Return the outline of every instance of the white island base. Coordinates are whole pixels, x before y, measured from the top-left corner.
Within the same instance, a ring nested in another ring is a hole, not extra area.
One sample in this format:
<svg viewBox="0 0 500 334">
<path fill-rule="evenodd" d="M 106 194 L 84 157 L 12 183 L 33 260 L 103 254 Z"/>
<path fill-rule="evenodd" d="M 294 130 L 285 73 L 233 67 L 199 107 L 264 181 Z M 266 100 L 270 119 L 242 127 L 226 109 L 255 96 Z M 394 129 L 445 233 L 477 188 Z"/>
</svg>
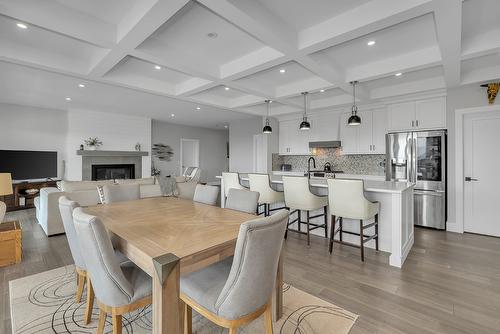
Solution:
<svg viewBox="0 0 500 334">
<path fill-rule="evenodd" d="M 371 201 L 376 201 L 380 203 L 379 224 L 379 250 L 390 253 L 389 264 L 392 266 L 401 268 L 406 258 L 414 243 L 414 230 L 413 185 L 408 183 L 365 180 L 364 182 L 366 198 Z M 318 195 L 327 195 L 328 191 L 326 181 L 321 179 L 311 179 L 310 184 L 310 190 Z M 344 219 L 343 230 L 359 233 L 359 221 Z M 271 182 L 274 189 L 282 191 L 283 189 L 281 177 L 273 176 Z M 348 234 L 343 234 L 343 241 L 359 245 L 359 237 Z M 221 207 L 224 207 L 224 187 L 221 183 Z M 375 248 L 375 241 L 373 239 L 364 245 L 369 248 Z M 374 227 L 365 230 L 365 235 L 369 236 L 374 233 Z M 324 236 L 322 229 L 318 229 L 311 232 L 316 235 Z M 242 185 L 248 186 L 248 179 L 242 175 Z M 331 215 L 329 214 L 328 222 L 330 226 L 331 222 Z M 311 213 L 313 216 L 321 211 Z M 365 222 L 366 225 L 373 220 Z M 317 219 L 322 221 L 322 217 Z M 327 232 L 330 233 L 330 227 Z M 338 241 L 338 234 L 336 238 Z M 283 206 L 283 204 L 277 206 Z"/>
</svg>

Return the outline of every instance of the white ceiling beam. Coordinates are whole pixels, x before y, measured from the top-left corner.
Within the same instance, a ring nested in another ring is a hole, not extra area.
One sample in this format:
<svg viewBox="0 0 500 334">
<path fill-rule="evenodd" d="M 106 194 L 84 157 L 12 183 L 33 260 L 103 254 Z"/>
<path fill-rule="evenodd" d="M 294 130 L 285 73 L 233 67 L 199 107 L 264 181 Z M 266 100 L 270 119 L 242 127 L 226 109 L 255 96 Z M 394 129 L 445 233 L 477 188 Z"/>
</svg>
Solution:
<svg viewBox="0 0 500 334">
<path fill-rule="evenodd" d="M 461 55 L 462 11 L 462 0 L 434 0 L 435 11 L 434 11 L 436 27 L 437 37 L 440 48 L 447 87 L 454 87 L 459 85 L 461 81 Z"/>
<path fill-rule="evenodd" d="M 371 91 L 371 97 L 374 99 L 379 99 L 391 97 L 404 95 L 413 93 L 433 90 L 447 88 L 443 77 L 439 76 L 437 77 L 431 78 L 414 81 L 403 83 L 398 83 L 397 85 L 387 86 L 376 88 Z"/>
<path fill-rule="evenodd" d="M 406 72 L 413 71 L 439 65 L 441 62 L 441 56 L 439 47 L 435 46 L 430 48 L 422 49 L 409 53 L 358 66 L 349 68 L 347 69 L 346 76 L 347 81 L 368 81 L 392 75 L 398 72 Z"/>
<path fill-rule="evenodd" d="M 122 27 L 121 35 L 123 35 L 116 46 L 100 60 L 88 74 L 93 77 L 102 77 L 109 71 L 122 59 L 129 53 L 137 47 L 163 24 L 179 11 L 183 7 L 190 2 L 187 0 L 158 0 L 154 5 L 150 7 L 140 19 L 136 19 L 136 24 L 129 28 L 128 32 L 124 32 Z"/>
<path fill-rule="evenodd" d="M 411 19 L 433 11 L 432 0 L 373 0 L 365 4 L 318 24 L 300 31 L 298 35 L 298 47 L 301 52 L 308 54 L 339 44 Z"/>
<path fill-rule="evenodd" d="M 482 33 L 477 36 L 468 39 L 463 41 L 462 46 L 462 55 L 461 59 L 464 60 L 492 54 L 500 51 L 500 29 L 493 30 Z"/>
<path fill-rule="evenodd" d="M 478 83 L 483 83 L 487 81 L 500 80 L 500 66 L 494 66 L 468 71 L 463 73 L 462 78 L 461 84 L 464 85 Z"/>
</svg>

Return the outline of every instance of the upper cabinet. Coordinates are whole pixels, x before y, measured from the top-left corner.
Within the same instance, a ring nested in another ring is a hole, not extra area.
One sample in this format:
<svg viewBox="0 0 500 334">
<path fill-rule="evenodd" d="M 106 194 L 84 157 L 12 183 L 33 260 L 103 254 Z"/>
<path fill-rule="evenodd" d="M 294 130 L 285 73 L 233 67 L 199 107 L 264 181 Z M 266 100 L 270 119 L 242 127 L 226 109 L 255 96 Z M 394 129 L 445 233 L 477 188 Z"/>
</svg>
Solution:
<svg viewBox="0 0 500 334">
<path fill-rule="evenodd" d="M 385 109 L 379 110 L 357 112 L 361 119 L 361 124 L 358 126 L 351 126 L 347 125 L 348 119 L 352 114 L 350 112 L 342 115 L 341 120 L 341 130 L 342 154 L 385 154 L 385 136 L 387 132 L 387 113 Z"/>
<path fill-rule="evenodd" d="M 446 97 L 440 97 L 438 98 L 393 104 L 388 106 L 389 118 L 389 131 L 409 131 L 431 129 L 439 129 L 446 128 Z"/>
<path fill-rule="evenodd" d="M 309 155 L 309 131 L 303 131 L 299 130 L 300 121 L 296 120 L 287 120 L 279 122 L 279 154 L 284 155 Z"/>
<path fill-rule="evenodd" d="M 310 141 L 332 141 L 339 140 L 339 113 L 331 113 L 329 114 L 322 114 L 312 115 L 309 119 L 311 124 L 310 137 Z"/>
</svg>

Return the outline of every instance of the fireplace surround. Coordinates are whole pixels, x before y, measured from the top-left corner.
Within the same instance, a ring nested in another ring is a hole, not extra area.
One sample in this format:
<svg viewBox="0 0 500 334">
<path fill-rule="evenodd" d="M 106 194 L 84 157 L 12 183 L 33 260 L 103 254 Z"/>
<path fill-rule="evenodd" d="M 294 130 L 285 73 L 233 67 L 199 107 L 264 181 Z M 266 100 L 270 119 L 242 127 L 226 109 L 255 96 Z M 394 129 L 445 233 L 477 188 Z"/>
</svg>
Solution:
<svg viewBox="0 0 500 334">
<path fill-rule="evenodd" d="M 139 151 L 103 151 L 99 150 L 95 151 L 79 150 L 76 155 L 82 156 L 82 180 L 94 180 L 93 171 L 93 166 L 116 165 L 132 165 L 133 174 L 128 178 L 142 178 L 142 160 L 144 156 L 148 156 L 149 152 Z M 124 178 L 122 177 L 114 177 L 117 178 Z M 115 172 L 119 172 L 117 169 Z M 121 171 L 119 174 L 123 174 Z"/>
</svg>

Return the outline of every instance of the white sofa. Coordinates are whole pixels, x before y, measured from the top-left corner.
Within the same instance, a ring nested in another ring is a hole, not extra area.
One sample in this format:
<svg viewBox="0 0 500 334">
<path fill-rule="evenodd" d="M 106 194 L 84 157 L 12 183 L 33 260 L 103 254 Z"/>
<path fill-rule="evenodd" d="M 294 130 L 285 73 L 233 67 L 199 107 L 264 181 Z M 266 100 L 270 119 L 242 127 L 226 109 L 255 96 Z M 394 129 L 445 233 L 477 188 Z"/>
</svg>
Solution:
<svg viewBox="0 0 500 334">
<path fill-rule="evenodd" d="M 86 206 L 97 205 L 100 201 L 97 186 L 116 183 L 140 183 L 141 198 L 155 197 L 162 196 L 161 187 L 156 182 L 154 178 L 145 178 L 143 179 L 120 180 L 92 181 L 60 181 L 57 188 L 50 187 L 40 189 L 40 196 L 35 199 L 36 216 L 40 225 L 47 236 L 64 233 L 64 228 L 60 214 L 58 205 L 59 197 L 64 195 L 77 202 L 82 206 Z"/>
</svg>

